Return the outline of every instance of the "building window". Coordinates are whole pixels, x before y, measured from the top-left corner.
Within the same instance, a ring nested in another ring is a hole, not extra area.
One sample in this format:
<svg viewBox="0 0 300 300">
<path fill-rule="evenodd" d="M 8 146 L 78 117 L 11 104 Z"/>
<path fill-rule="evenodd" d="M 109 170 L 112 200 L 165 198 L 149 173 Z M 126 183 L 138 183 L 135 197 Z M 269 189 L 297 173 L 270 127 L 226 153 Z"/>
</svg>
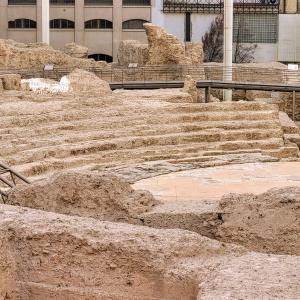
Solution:
<svg viewBox="0 0 300 300">
<path fill-rule="evenodd" d="M 94 20 L 89 20 L 85 22 L 85 28 L 88 29 L 110 29 L 114 26 L 112 26 L 112 22 L 108 20 L 102 19 L 92 19 Z"/>
<path fill-rule="evenodd" d="M 50 21 L 50 28 L 53 29 L 74 29 L 75 27 L 75 25 L 73 21 L 65 19 L 54 19 Z"/>
<path fill-rule="evenodd" d="M 50 0 L 50 4 L 53 5 L 73 5 L 75 4 L 75 0 Z"/>
<path fill-rule="evenodd" d="M 151 0 L 123 0 L 123 5 L 126 6 L 151 6 Z"/>
<path fill-rule="evenodd" d="M 36 0 L 8 0 L 8 5 L 36 5 Z"/>
<path fill-rule="evenodd" d="M 233 34 L 234 42 L 249 43 L 276 43 L 278 39 L 278 16 L 269 14 L 235 14 L 234 19 Z"/>
<path fill-rule="evenodd" d="M 95 6 L 93 5 L 98 6 L 112 6 L 113 4 L 113 0 L 85 0 L 85 3 L 83 3 L 87 6 Z"/>
<path fill-rule="evenodd" d="M 93 55 L 89 55 L 88 58 L 91 58 L 97 61 L 105 61 L 109 63 L 111 63 L 113 60 L 112 56 L 104 54 L 91 54 Z"/>
<path fill-rule="evenodd" d="M 124 21 L 122 25 L 122 28 L 125 29 L 144 29 L 143 24 L 149 22 L 144 20 L 138 19 L 131 19 L 133 20 Z"/>
<path fill-rule="evenodd" d="M 32 28 L 36 28 L 36 21 L 30 20 L 31 19 L 27 19 L 21 18 L 23 19 L 17 19 L 8 22 L 8 28 L 17 28 L 21 29 Z"/>
</svg>

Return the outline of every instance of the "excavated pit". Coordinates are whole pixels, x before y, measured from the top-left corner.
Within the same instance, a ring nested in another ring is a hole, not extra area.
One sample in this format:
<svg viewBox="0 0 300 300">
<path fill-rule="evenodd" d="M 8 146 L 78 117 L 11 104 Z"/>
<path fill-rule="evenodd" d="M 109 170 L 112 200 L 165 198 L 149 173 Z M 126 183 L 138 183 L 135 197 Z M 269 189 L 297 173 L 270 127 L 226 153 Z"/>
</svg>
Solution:
<svg viewBox="0 0 300 300">
<path fill-rule="evenodd" d="M 299 272 L 300 262 L 298 256 L 263 254 L 251 252 L 241 247 L 215 241 L 194 233 L 177 229 L 169 230 L 162 230 L 141 226 L 118 223 L 103 222 L 90 218 L 75 217 L 7 205 L 0 205 L 0 235 L 1 239 L 0 250 L 0 296 L 4 299 L 36 300 L 41 299 L 93 299 L 98 300 L 118 299 L 144 299 L 153 300 L 157 299 L 176 300 L 241 299 L 257 299 L 262 298 L 297 299 L 300 295 L 299 284 L 300 276 Z"/>
<path fill-rule="evenodd" d="M 30 185 L 14 189 L 9 193 L 6 204 L 16 205 L 70 215 L 94 218 L 98 220 L 136 224 L 159 228 L 175 228 L 193 231 L 201 235 L 227 243 L 233 243 L 244 246 L 250 250 L 267 253 L 293 255 L 300 255 L 300 187 L 286 187 L 278 189 L 272 189 L 259 195 L 249 194 L 230 194 L 223 196 L 220 201 L 181 201 L 159 202 L 147 191 L 135 190 L 124 180 L 112 175 L 87 172 L 74 172 L 70 171 L 52 176 L 49 180 L 39 181 Z"/>
</svg>

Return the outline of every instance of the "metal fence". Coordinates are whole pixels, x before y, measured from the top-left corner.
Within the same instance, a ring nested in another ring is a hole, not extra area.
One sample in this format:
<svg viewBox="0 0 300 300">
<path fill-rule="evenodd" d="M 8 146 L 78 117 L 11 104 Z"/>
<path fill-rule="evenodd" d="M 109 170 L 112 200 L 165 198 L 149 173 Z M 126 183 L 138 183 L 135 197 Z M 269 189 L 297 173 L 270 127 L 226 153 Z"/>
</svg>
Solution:
<svg viewBox="0 0 300 300">
<path fill-rule="evenodd" d="M 89 67 L 84 70 L 92 72 L 102 79 L 112 83 L 138 81 L 161 81 L 184 80 L 187 75 L 191 76 L 196 80 L 222 80 L 227 73 L 232 73 L 233 81 L 246 82 L 253 82 L 279 84 L 300 84 L 300 71 L 296 71 L 280 68 L 273 68 L 237 65 L 232 68 L 225 68 L 219 65 L 205 65 L 198 65 L 200 66 L 180 65 L 141 66 L 133 68 L 113 66 L 108 68 L 98 67 Z M 70 73 L 75 68 L 55 67 L 52 70 L 46 71 L 42 68 L 30 69 L 0 69 L 0 74 L 16 73 L 21 75 L 24 78 L 48 78 L 58 80 L 62 77 Z"/>
<path fill-rule="evenodd" d="M 168 13 L 196 12 L 197 13 L 205 13 L 222 14 L 224 7 L 224 0 L 163 0 L 163 12 Z M 278 14 L 280 6 L 280 0 L 234 0 L 233 8 L 235 13 L 251 13 Z"/>
</svg>

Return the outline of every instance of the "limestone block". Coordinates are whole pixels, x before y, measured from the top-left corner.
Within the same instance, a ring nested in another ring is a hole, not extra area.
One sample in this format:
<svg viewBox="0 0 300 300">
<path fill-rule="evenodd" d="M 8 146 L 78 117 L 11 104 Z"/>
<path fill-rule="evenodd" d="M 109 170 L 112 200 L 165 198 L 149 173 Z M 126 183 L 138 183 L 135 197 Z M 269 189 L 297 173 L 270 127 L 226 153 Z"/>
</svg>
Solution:
<svg viewBox="0 0 300 300">
<path fill-rule="evenodd" d="M 140 41 L 132 40 L 125 40 L 120 43 L 118 51 L 118 56 L 117 54 L 119 64 L 122 65 L 126 66 L 131 63 L 136 63 L 139 65 L 144 65 L 147 63 L 149 50 L 148 49 L 148 44 L 144 44 L 139 42 Z"/>
<path fill-rule="evenodd" d="M 191 59 L 185 56 L 185 49 L 178 38 L 175 36 L 166 32 L 164 29 L 158 26 L 151 23 L 145 23 L 144 26 L 147 35 L 149 47 L 149 54 L 148 65 L 175 64 L 191 64 Z"/>
<path fill-rule="evenodd" d="M 186 56 L 190 58 L 191 62 L 193 65 L 198 64 L 202 64 L 204 59 L 204 56 L 202 44 L 200 43 L 187 42 L 185 47 L 186 55 Z"/>
<path fill-rule="evenodd" d="M 21 86 L 21 76 L 18 74 L 4 74 L 6 75 L 1 75 L 4 89 L 7 90 L 20 90 Z"/>
<path fill-rule="evenodd" d="M 88 48 L 83 46 L 78 45 L 72 42 L 73 43 L 68 43 L 65 45 L 63 50 L 64 52 L 65 53 L 73 57 L 78 58 L 87 58 L 88 56 Z"/>
</svg>

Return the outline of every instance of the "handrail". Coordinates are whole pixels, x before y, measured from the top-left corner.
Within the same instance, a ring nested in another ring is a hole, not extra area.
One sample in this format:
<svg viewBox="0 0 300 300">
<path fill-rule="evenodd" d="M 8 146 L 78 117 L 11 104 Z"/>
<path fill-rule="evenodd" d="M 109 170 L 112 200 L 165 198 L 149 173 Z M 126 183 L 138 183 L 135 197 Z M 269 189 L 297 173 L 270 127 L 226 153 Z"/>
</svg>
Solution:
<svg viewBox="0 0 300 300">
<path fill-rule="evenodd" d="M 5 185 L 6 190 L 0 189 L 0 195 L 3 201 L 3 203 L 7 203 L 6 202 L 8 195 L 7 189 L 11 189 L 15 187 L 17 184 L 17 179 L 24 183 L 29 184 L 30 184 L 30 181 L 20 174 L 6 165 L 2 163 L 0 163 L 0 182 Z"/>
</svg>

